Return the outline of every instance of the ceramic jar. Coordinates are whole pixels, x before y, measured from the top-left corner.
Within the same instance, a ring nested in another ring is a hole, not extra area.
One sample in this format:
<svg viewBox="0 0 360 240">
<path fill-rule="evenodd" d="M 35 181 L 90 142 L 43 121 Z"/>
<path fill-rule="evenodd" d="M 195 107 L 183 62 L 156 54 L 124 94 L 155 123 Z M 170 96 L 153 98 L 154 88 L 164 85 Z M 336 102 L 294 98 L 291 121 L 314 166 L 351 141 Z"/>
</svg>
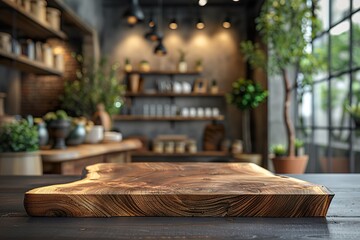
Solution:
<svg viewBox="0 0 360 240">
<path fill-rule="evenodd" d="M 52 48 L 48 45 L 50 44 L 44 43 L 42 46 L 43 52 L 42 50 L 44 64 L 49 67 L 53 67 L 54 65 L 54 58 Z"/>
<path fill-rule="evenodd" d="M 35 46 L 33 41 L 29 39 L 25 40 L 22 40 L 21 43 L 22 54 L 31 60 L 35 60 Z"/>
<path fill-rule="evenodd" d="M 7 33 L 1 32 L 0 33 L 0 49 L 5 52 L 10 53 L 12 48 L 11 45 L 11 35 Z"/>
<path fill-rule="evenodd" d="M 190 153 L 196 153 L 197 151 L 197 145 L 195 140 L 190 140 L 189 142 L 188 140 L 187 147 L 187 151 Z"/>
<path fill-rule="evenodd" d="M 185 153 L 185 149 L 186 145 L 185 142 L 181 141 L 177 141 L 179 142 L 176 142 L 175 147 L 175 153 L 180 153 L 178 154 Z"/>
<path fill-rule="evenodd" d="M 43 122 L 39 122 L 41 123 L 37 123 L 38 132 L 39 136 L 39 146 L 46 146 L 48 143 L 49 139 L 49 135 L 48 131 L 46 127 L 46 124 Z"/>
<path fill-rule="evenodd" d="M 98 143 L 102 141 L 104 137 L 104 130 L 103 126 L 99 125 L 95 125 L 86 136 L 85 141 L 87 143 L 94 144 Z"/>
<path fill-rule="evenodd" d="M 170 142 L 166 142 L 164 148 L 164 152 L 170 154 L 174 153 L 175 149 L 175 145 L 174 142 L 168 141 Z"/>
<path fill-rule="evenodd" d="M 46 18 L 47 22 L 52 29 L 59 31 L 60 29 L 60 23 L 61 13 L 58 9 L 52 8 L 47 8 L 46 11 Z"/>
<path fill-rule="evenodd" d="M 66 140 L 67 145 L 73 145 L 71 146 L 79 145 L 83 143 L 84 143 L 86 135 L 86 131 L 84 123 L 77 123 L 71 130 Z"/>
<path fill-rule="evenodd" d="M 231 147 L 231 152 L 234 154 L 238 154 L 243 152 L 243 144 L 241 140 L 234 140 L 234 141 Z"/>
<path fill-rule="evenodd" d="M 153 152 L 158 153 L 163 153 L 164 151 L 164 143 L 161 141 L 155 141 L 153 147 Z"/>
<path fill-rule="evenodd" d="M 182 62 L 179 62 L 178 66 L 178 70 L 180 73 L 184 73 L 187 72 L 187 63 L 184 61 L 180 61 Z"/>
<path fill-rule="evenodd" d="M 34 16 L 36 19 L 42 23 L 46 24 L 46 7 L 47 3 L 46 0 L 31 0 L 31 12 Z"/>
<path fill-rule="evenodd" d="M 64 55 L 60 53 L 58 54 L 54 54 L 54 65 L 55 69 L 59 70 L 59 71 L 63 72 L 65 68 L 64 59 Z"/>
</svg>

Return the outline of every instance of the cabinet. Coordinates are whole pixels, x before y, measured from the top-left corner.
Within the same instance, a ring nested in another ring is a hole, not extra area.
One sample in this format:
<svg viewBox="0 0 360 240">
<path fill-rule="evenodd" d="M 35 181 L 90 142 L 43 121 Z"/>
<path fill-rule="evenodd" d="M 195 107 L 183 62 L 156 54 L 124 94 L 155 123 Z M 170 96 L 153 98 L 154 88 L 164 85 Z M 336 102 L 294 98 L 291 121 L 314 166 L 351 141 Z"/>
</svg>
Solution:
<svg viewBox="0 0 360 240">
<path fill-rule="evenodd" d="M 172 71 L 153 71 L 147 72 L 134 71 L 125 73 L 128 87 L 132 74 L 138 74 L 142 80 L 139 91 L 132 92 L 130 89 L 125 93 L 126 101 L 131 103 L 127 111 L 120 115 L 113 116 L 116 126 L 123 132 L 125 136 L 144 136 L 149 142 L 159 135 L 164 135 L 168 134 L 173 135 L 182 134 L 196 140 L 198 149 L 198 153 L 168 154 L 155 153 L 150 151 L 133 153 L 133 157 L 135 161 L 140 161 L 144 160 L 166 158 L 166 161 L 171 161 L 175 159 L 190 160 L 195 159 L 213 159 L 226 158 L 230 155 L 224 152 L 202 151 L 202 137 L 205 125 L 210 122 L 221 122 L 225 120 L 225 93 L 221 92 L 211 93 L 208 91 L 202 93 L 198 93 L 193 91 L 184 93 L 171 90 L 165 91 L 159 91 L 157 81 L 169 81 L 172 85 L 175 81 L 180 82 L 187 82 L 193 85 L 196 79 L 201 77 L 201 73 L 197 72 L 189 72 L 183 73 Z M 176 114 L 145 114 L 143 109 L 145 105 L 162 105 L 163 107 L 176 105 L 178 110 Z M 220 111 L 215 115 L 191 115 L 185 116 L 181 114 L 181 108 L 203 108 L 216 108 Z"/>
</svg>

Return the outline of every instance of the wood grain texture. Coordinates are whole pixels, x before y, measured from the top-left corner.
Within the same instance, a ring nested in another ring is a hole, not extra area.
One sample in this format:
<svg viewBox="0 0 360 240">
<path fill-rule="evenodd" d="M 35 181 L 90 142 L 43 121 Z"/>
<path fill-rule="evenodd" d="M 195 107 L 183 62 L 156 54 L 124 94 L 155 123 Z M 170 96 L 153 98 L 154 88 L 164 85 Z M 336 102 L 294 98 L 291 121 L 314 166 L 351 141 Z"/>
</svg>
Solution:
<svg viewBox="0 0 360 240">
<path fill-rule="evenodd" d="M 248 163 L 144 163 L 110 164 L 95 164 L 86 168 L 86 175 L 82 180 L 71 183 L 37 188 L 26 192 L 24 201 L 25 209 L 30 216 L 63 216 L 86 217 L 137 216 L 186 216 L 217 217 L 223 216 L 272 217 L 308 217 L 312 216 L 321 217 L 325 216 L 334 195 L 326 187 L 287 177 L 274 175 L 270 172 L 254 164 Z"/>
</svg>

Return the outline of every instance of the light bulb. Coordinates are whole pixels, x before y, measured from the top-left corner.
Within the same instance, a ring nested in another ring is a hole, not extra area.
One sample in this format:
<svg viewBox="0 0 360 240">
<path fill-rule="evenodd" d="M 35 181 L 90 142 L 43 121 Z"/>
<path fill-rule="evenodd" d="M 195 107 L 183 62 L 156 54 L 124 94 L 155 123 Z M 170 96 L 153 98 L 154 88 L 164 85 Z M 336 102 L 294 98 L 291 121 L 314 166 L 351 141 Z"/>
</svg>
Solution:
<svg viewBox="0 0 360 240">
<path fill-rule="evenodd" d="M 207 0 L 199 0 L 198 4 L 200 5 L 198 6 L 205 6 L 207 4 Z"/>
</svg>

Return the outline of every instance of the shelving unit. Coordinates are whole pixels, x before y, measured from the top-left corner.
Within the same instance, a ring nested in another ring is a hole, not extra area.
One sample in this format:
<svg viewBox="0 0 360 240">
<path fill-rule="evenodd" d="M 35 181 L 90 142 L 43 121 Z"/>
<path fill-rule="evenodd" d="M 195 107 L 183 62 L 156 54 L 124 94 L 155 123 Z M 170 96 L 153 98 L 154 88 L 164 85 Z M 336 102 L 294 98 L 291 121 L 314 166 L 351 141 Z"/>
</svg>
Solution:
<svg viewBox="0 0 360 240">
<path fill-rule="evenodd" d="M 62 72 L 50 67 L 46 66 L 44 63 L 36 61 L 31 60 L 24 56 L 12 54 L 13 53 L 8 53 L 2 50 L 0 50 L 0 64 L 2 64 L 6 66 L 13 67 L 23 72 L 39 74 L 40 75 L 49 75 L 62 76 Z"/>
<path fill-rule="evenodd" d="M 148 116 L 130 115 L 115 115 L 114 117 L 113 115 L 113 120 L 120 121 L 220 121 L 224 120 L 224 116 L 221 115 L 216 117 L 193 117 L 173 116 L 164 116 L 160 117 L 152 116 Z"/>
<path fill-rule="evenodd" d="M 64 32 L 55 30 L 51 28 L 47 25 L 41 22 L 32 15 L 19 7 L 17 5 L 15 2 L 8 0 L 0 0 L 0 21 L 6 24 L 11 27 L 15 27 L 16 30 L 19 31 L 29 37 L 40 39 L 55 38 L 66 40 L 68 36 Z M 14 26 L 13 22 L 14 18 L 16 22 Z"/>
<path fill-rule="evenodd" d="M 132 153 L 132 156 L 137 157 L 226 157 L 231 155 L 227 152 L 217 151 L 202 151 L 194 153 L 158 153 L 150 151 L 144 151 L 140 152 L 136 152 Z"/>
<path fill-rule="evenodd" d="M 214 94 L 210 93 L 171 93 L 173 92 L 165 93 L 151 93 L 141 92 L 137 93 L 127 92 L 125 95 L 125 97 L 167 97 L 224 97 L 225 95 L 225 93 L 218 93 Z"/>
<path fill-rule="evenodd" d="M 187 72 L 169 71 L 156 70 L 146 71 L 141 71 L 136 70 L 129 72 L 125 72 L 125 74 L 129 75 L 133 74 L 148 75 L 171 75 L 169 76 L 178 75 L 185 75 L 183 76 L 189 75 L 189 76 L 193 75 L 197 75 L 201 74 L 201 72 L 191 71 Z"/>
</svg>

